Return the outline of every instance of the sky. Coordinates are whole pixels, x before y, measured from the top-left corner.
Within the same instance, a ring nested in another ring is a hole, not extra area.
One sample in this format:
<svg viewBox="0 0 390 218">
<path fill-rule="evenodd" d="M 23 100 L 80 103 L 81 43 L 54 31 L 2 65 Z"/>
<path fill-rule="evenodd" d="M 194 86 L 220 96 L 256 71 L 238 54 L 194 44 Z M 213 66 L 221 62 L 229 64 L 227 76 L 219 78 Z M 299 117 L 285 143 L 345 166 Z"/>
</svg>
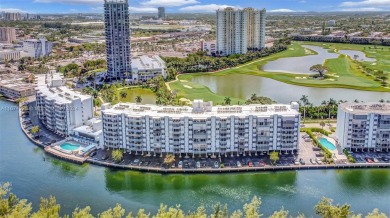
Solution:
<svg viewBox="0 0 390 218">
<path fill-rule="evenodd" d="M 129 0 L 129 6 L 130 12 L 137 13 L 153 13 L 157 12 L 157 7 L 162 6 L 166 7 L 167 13 L 178 13 L 213 12 L 218 9 L 230 6 L 237 8 L 253 7 L 254 8 L 266 8 L 268 12 L 299 12 L 316 11 L 321 12 L 344 11 L 390 11 L 390 0 Z M 0 0 L 0 11 L 12 11 L 28 13 L 101 13 L 103 10 L 103 0 Z"/>
</svg>

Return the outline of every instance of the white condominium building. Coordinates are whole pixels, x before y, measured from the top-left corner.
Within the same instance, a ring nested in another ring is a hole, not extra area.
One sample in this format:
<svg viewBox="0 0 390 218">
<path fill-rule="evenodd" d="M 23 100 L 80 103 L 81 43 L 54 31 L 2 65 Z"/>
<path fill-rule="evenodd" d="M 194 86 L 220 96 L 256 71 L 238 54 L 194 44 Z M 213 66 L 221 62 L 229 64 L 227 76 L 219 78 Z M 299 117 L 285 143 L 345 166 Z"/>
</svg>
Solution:
<svg viewBox="0 0 390 218">
<path fill-rule="evenodd" d="M 23 51 L 25 51 L 25 56 L 30 57 L 37 58 L 47 56 L 52 52 L 53 43 L 43 38 L 39 39 L 30 39 L 23 41 Z"/>
<path fill-rule="evenodd" d="M 125 77 L 125 73 L 131 73 L 130 46 L 130 34 L 129 7 L 128 0 L 104 0 L 104 12 L 105 30 L 106 42 L 107 64 L 107 72 L 109 77 L 114 78 L 121 78 Z M 127 77 L 131 78 L 131 74 Z"/>
<path fill-rule="evenodd" d="M 150 57 L 143 55 L 144 56 L 133 58 L 131 64 L 132 68 L 132 76 L 133 76 L 132 80 L 135 81 L 140 82 L 144 82 L 148 80 L 161 75 L 165 78 L 166 78 L 166 63 L 157 55 Z"/>
<path fill-rule="evenodd" d="M 294 152 L 298 150 L 299 140 L 299 125 L 300 121 L 299 106 L 296 102 L 289 105 L 257 105 L 235 106 L 212 106 L 212 102 L 204 102 L 200 100 L 195 100 L 192 107 L 176 107 L 122 103 L 102 111 L 104 147 L 113 148 L 122 148 L 133 153 L 146 153 L 155 154 L 170 153 L 188 155 L 215 155 L 222 154 L 229 155 L 263 153 L 274 151 Z"/>
<path fill-rule="evenodd" d="M 57 75 L 53 76 L 48 74 L 43 78 L 39 78 L 38 82 L 38 86 L 36 90 L 36 107 L 39 118 L 46 127 L 53 132 L 62 136 L 69 136 L 74 128 L 79 127 L 85 124 L 85 122 L 93 117 L 93 101 L 92 96 L 81 94 L 61 85 L 63 84 Z"/>
<path fill-rule="evenodd" d="M 380 103 L 348 103 L 339 105 L 337 123 L 337 134 L 338 142 L 342 148 L 357 150 L 389 151 L 390 143 L 390 104 Z"/>
<path fill-rule="evenodd" d="M 239 9 L 234 9 L 228 6 L 228 8 L 217 10 L 217 54 L 224 56 L 235 54 L 245 54 L 248 50 L 253 49 L 253 50 L 260 49 L 265 47 L 265 32 L 266 10 L 259 10 L 251 8 Z"/>
<path fill-rule="evenodd" d="M 203 39 L 200 43 L 201 49 L 201 50 L 207 53 L 207 55 L 215 55 L 217 50 L 216 40 L 210 41 L 203 41 Z"/>
</svg>

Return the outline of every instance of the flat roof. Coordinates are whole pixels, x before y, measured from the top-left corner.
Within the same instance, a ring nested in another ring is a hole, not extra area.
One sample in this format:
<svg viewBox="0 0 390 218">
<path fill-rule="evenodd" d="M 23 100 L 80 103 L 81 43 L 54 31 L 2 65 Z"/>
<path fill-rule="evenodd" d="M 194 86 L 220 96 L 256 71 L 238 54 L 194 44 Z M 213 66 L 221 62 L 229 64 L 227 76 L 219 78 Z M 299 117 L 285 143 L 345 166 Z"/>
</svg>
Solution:
<svg viewBox="0 0 390 218">
<path fill-rule="evenodd" d="M 166 66 L 165 62 L 157 55 L 154 55 L 151 57 L 144 55 L 143 56 L 132 58 L 131 63 L 132 68 L 135 69 L 135 68 L 139 70 L 149 70 L 156 69 L 165 68 Z"/>
<path fill-rule="evenodd" d="M 341 109 L 346 112 L 354 114 L 361 114 L 359 115 L 373 113 L 381 114 L 390 115 L 390 103 L 384 103 L 373 102 L 369 103 L 345 103 L 340 105 Z"/>
<path fill-rule="evenodd" d="M 134 116 L 141 116 L 162 117 L 167 116 L 179 118 L 181 117 L 185 117 L 204 118 L 213 116 L 222 117 L 236 116 L 238 117 L 242 116 L 243 117 L 251 115 L 258 116 L 263 116 L 268 117 L 275 114 L 287 116 L 295 116 L 300 114 L 296 109 L 292 108 L 291 105 L 278 104 L 268 105 L 262 105 L 258 104 L 250 105 L 221 106 L 202 105 L 206 107 L 204 108 L 200 107 L 200 111 L 193 107 L 185 106 L 167 106 L 147 105 L 143 105 L 132 103 L 120 103 L 115 105 L 111 108 L 103 111 L 105 115 L 106 114 L 116 115 L 119 114 L 124 114 Z M 195 100 L 195 104 L 197 103 Z"/>
</svg>

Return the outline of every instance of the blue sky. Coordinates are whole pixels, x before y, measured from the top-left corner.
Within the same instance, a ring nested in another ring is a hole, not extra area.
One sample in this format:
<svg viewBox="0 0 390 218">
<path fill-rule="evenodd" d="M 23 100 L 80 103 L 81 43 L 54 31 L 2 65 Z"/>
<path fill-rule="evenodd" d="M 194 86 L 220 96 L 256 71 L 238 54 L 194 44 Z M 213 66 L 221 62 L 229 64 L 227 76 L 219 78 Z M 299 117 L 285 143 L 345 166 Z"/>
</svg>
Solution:
<svg viewBox="0 0 390 218">
<path fill-rule="evenodd" d="M 129 0 L 130 11 L 139 13 L 142 12 L 156 12 L 158 6 L 165 6 L 168 12 L 212 12 L 219 8 L 230 6 L 241 8 L 248 7 L 261 8 L 265 8 L 270 12 L 293 12 L 316 11 L 390 11 L 390 0 Z M 16 11 L 32 13 L 75 13 L 102 12 L 102 8 L 103 0 L 0 0 L 0 11 Z"/>
</svg>

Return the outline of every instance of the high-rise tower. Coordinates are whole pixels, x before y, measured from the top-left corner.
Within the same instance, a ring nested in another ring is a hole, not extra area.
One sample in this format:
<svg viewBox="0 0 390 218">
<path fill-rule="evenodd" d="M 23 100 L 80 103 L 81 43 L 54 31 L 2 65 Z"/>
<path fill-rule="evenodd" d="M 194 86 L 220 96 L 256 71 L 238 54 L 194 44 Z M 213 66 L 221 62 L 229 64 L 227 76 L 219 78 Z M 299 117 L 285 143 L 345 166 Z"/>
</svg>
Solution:
<svg viewBox="0 0 390 218">
<path fill-rule="evenodd" d="M 131 79 L 131 75 L 130 34 L 130 26 L 128 4 L 128 0 L 105 0 L 104 4 L 105 26 L 106 43 L 107 59 L 107 69 L 108 77 L 113 78 L 122 78 L 126 77 Z"/>
<path fill-rule="evenodd" d="M 265 27 L 266 13 L 265 9 L 259 10 L 251 8 L 247 8 L 240 10 L 236 10 L 230 7 L 217 11 L 217 51 L 219 55 L 226 56 L 232 54 L 244 54 L 250 49 L 260 49 L 265 47 Z"/>
</svg>

